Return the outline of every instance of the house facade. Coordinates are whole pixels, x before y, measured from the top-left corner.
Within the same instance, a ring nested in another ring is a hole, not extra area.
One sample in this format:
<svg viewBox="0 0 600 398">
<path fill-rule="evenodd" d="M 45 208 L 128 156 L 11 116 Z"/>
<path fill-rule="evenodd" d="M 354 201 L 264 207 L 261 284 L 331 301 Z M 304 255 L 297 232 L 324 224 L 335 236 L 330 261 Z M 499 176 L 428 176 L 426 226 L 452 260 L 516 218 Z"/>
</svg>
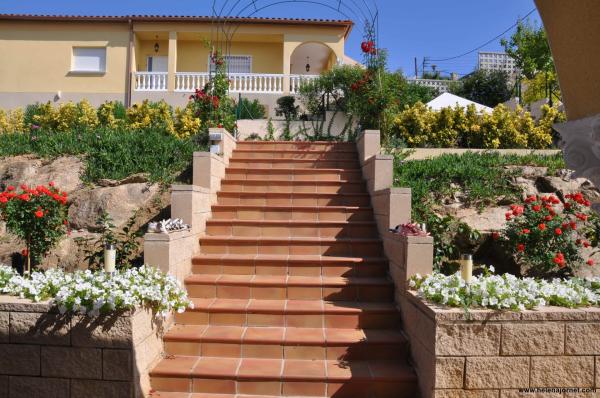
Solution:
<svg viewBox="0 0 600 398">
<path fill-rule="evenodd" d="M 128 105 L 145 99 L 156 100 L 163 99 L 173 105 L 184 105 L 195 88 L 202 88 L 209 78 L 211 70 L 211 46 L 217 46 L 226 59 L 230 80 L 230 94 L 236 97 L 240 94 L 250 99 L 258 98 L 269 107 L 279 96 L 296 93 L 301 82 L 345 61 L 344 45 L 352 26 L 352 21 L 266 18 L 221 18 L 193 16 L 82 16 L 0 14 L 0 52 L 4 55 L 0 66 L 0 108 L 8 109 L 33 103 L 49 101 L 60 102 L 85 99 L 96 105 L 108 100 L 119 100 Z"/>
</svg>

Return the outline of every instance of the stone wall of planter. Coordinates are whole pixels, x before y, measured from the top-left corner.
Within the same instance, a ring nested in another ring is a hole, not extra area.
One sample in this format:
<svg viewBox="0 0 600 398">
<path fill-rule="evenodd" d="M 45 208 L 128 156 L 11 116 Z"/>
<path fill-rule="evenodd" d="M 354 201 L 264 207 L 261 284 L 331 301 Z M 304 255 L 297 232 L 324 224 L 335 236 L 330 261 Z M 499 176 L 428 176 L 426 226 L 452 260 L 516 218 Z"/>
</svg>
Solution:
<svg viewBox="0 0 600 398">
<path fill-rule="evenodd" d="M 409 337 L 413 362 L 418 374 L 422 398 L 439 397 L 527 397 L 591 397 L 596 395 L 590 390 L 600 386 L 600 308 L 572 309 L 551 307 L 521 312 L 482 310 L 470 310 L 467 314 L 463 309 L 442 307 L 425 303 L 412 292 L 408 292 L 400 303 L 405 331 Z M 560 389 L 580 389 L 575 393 L 563 394 Z M 538 389 L 537 395 L 518 389 Z"/>
<path fill-rule="evenodd" d="M 62 315 L 48 303 L 36 303 L 8 296 L 0 296 L 0 398 L 40 397 L 73 398 L 144 398 L 149 390 L 148 370 L 160 359 L 163 351 L 162 334 L 168 321 L 155 317 L 151 311 L 142 309 L 92 318 L 81 315 Z"/>
</svg>

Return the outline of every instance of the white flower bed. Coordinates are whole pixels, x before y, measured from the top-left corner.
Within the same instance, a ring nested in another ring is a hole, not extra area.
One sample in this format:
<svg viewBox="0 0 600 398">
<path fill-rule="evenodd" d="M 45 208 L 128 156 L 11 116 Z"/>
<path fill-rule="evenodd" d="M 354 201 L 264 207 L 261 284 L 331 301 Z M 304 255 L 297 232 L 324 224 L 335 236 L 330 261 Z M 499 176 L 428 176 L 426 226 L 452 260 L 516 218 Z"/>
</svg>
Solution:
<svg viewBox="0 0 600 398">
<path fill-rule="evenodd" d="M 67 273 L 59 269 L 52 269 L 45 272 L 33 272 L 30 279 L 21 276 L 10 267 L 0 265 L 0 294 L 7 294 L 29 299 L 36 302 L 50 299 L 57 305 L 61 313 L 70 312 L 97 316 L 102 313 L 130 309 L 137 307 L 150 307 L 164 316 L 173 310 L 180 312 L 193 305 L 188 299 L 186 292 L 175 278 L 164 274 L 155 268 L 146 266 L 136 269 L 121 270 L 111 274 L 103 272 L 79 271 L 72 273 Z"/>
<path fill-rule="evenodd" d="M 461 278 L 460 273 L 448 276 L 438 273 L 423 277 L 417 275 L 410 280 L 409 285 L 412 289 L 417 291 L 419 297 L 431 302 L 455 307 L 474 308 L 507 309 L 519 311 L 549 305 L 573 308 L 578 307 L 600 305 L 600 277 L 590 278 L 555 279 L 551 281 L 539 280 L 531 278 L 518 278 L 510 274 L 500 275 L 485 275 L 474 277 L 469 285 Z"/>
</svg>

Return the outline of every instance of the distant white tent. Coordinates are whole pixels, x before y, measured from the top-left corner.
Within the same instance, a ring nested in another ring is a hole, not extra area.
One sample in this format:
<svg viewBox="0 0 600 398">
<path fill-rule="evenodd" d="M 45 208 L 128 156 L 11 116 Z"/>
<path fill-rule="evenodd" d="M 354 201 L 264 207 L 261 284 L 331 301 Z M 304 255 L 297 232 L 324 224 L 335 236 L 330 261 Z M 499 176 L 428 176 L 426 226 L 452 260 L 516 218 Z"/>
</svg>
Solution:
<svg viewBox="0 0 600 398">
<path fill-rule="evenodd" d="M 454 107 L 458 105 L 462 107 L 466 107 L 469 105 L 475 105 L 478 112 L 483 113 L 491 113 L 493 109 L 484 105 L 477 103 L 447 92 L 442 94 L 428 103 L 426 105 L 434 110 L 438 111 L 444 108 L 450 107 Z"/>
</svg>

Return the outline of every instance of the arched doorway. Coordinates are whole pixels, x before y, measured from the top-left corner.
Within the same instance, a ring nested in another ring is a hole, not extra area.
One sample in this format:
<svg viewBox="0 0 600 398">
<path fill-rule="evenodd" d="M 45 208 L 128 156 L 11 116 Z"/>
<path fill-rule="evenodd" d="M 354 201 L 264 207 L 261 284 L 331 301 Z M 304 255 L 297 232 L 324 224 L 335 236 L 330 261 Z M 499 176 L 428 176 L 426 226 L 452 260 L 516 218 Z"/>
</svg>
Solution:
<svg viewBox="0 0 600 398">
<path fill-rule="evenodd" d="M 333 50 L 328 46 L 322 43 L 316 42 L 308 42 L 299 45 L 295 48 L 290 57 L 290 73 L 293 75 L 318 75 L 322 72 L 331 69 L 337 62 L 337 58 Z"/>
</svg>

